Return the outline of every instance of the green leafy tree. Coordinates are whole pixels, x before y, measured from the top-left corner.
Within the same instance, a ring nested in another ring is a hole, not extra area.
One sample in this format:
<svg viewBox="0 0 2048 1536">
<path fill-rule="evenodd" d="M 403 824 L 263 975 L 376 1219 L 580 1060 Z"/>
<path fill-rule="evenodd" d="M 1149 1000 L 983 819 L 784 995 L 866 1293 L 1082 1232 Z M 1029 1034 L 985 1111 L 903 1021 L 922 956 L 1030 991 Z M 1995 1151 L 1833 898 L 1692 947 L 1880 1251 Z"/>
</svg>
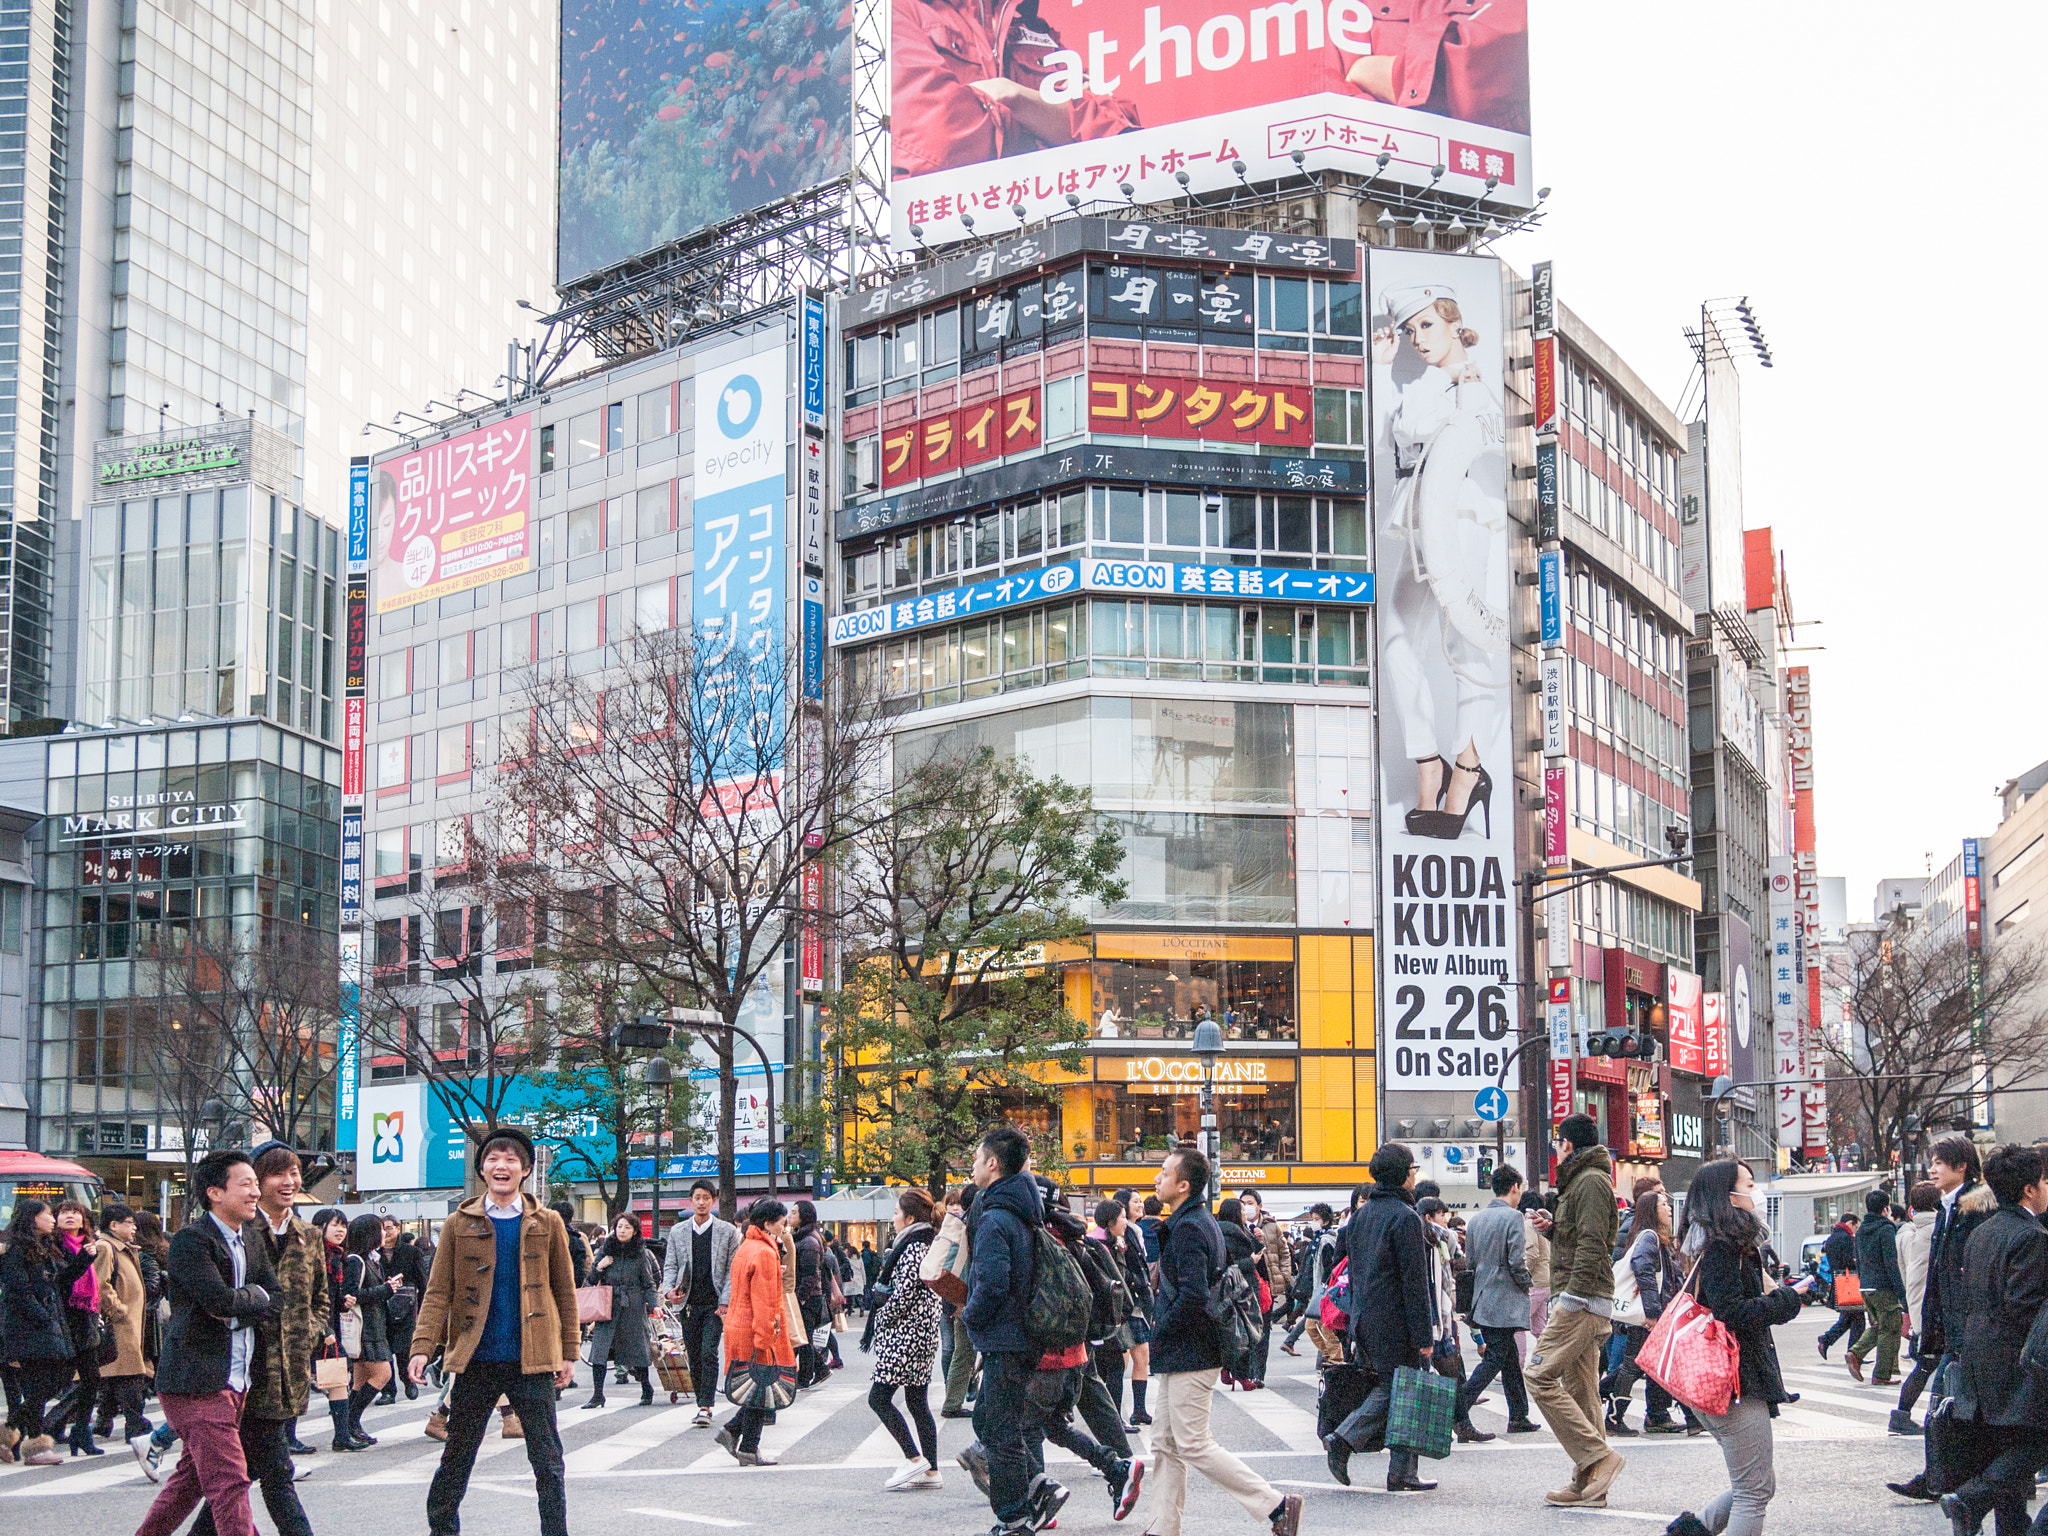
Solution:
<svg viewBox="0 0 2048 1536">
<path fill-rule="evenodd" d="M 1077 1070 L 1089 1025 L 1068 1010 L 1061 973 L 1046 963 L 1051 947 L 1085 934 L 1087 903 L 1122 899 L 1120 834 L 1092 809 L 1089 792 L 982 749 L 971 754 L 938 751 L 899 772 L 891 816 L 873 820 L 843 854 L 836 876 L 845 986 L 826 1005 L 838 1063 L 832 1096 L 844 1138 L 841 1160 L 848 1177 L 892 1178 L 924 1185 L 936 1198 L 951 1174 L 963 1168 L 998 1098 L 1051 1096 L 1038 1071 L 1050 1062 Z M 1046 1138 L 1040 1156 L 1057 1162 L 1057 1138 Z"/>
</svg>

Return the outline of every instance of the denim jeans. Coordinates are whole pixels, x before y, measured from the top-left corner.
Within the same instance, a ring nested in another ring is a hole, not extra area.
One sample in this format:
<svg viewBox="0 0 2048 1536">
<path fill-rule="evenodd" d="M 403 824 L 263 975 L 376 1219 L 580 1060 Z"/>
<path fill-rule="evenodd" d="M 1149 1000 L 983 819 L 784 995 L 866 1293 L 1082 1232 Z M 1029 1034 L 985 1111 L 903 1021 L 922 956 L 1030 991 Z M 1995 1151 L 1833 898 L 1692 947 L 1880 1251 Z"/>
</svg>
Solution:
<svg viewBox="0 0 2048 1536">
<path fill-rule="evenodd" d="M 1036 1362 L 1035 1355 L 1012 1352 L 991 1352 L 982 1354 L 982 1381 L 973 1416 L 974 1429 L 987 1457 L 991 1505 L 998 1521 L 1007 1525 L 1025 1520 L 1029 1506 L 1029 1487 L 1033 1474 L 1029 1445 L 1032 1416 L 1027 1410 L 1026 1395 Z"/>
<path fill-rule="evenodd" d="M 1502 1328 L 1480 1328 L 1487 1350 L 1466 1382 L 1458 1408 L 1460 1421 L 1468 1421 L 1471 1408 L 1497 1374 L 1508 1400 L 1511 1421 L 1518 1423 L 1528 1421 L 1529 1407 L 1521 1367 L 1517 1336 L 1522 1330 Z"/>
<path fill-rule="evenodd" d="M 459 1510 L 485 1429 L 500 1395 L 506 1396 L 523 1429 L 528 1460 L 535 1478 L 542 1536 L 568 1536 L 562 1447 L 557 1427 L 552 1375 L 544 1372 L 524 1373 L 518 1363 L 472 1361 L 456 1380 L 449 1397 L 448 1438 L 427 1496 L 428 1527 L 435 1536 L 455 1536 L 459 1529 Z"/>
</svg>

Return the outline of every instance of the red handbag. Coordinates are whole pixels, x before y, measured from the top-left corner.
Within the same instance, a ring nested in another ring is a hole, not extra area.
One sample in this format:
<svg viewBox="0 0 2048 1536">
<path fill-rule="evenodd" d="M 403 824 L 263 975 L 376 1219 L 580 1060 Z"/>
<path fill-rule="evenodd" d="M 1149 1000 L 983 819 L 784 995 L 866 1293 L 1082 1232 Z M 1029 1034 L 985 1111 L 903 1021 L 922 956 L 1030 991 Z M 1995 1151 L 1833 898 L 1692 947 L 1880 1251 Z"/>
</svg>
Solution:
<svg viewBox="0 0 2048 1536">
<path fill-rule="evenodd" d="M 1666 1304 L 1640 1349 L 1637 1362 L 1644 1372 L 1680 1402 L 1697 1411 L 1719 1416 L 1725 1415 L 1740 1389 L 1740 1346 L 1725 1326 L 1693 1294 L 1699 1268 L 1697 1260 L 1684 1288 Z"/>
</svg>

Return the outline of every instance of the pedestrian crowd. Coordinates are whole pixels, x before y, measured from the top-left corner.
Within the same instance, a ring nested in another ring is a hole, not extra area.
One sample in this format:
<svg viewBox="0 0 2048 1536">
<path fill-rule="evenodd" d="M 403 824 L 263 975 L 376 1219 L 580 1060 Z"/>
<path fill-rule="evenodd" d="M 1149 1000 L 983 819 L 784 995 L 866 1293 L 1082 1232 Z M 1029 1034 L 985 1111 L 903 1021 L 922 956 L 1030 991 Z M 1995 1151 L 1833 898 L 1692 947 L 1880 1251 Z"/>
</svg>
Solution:
<svg viewBox="0 0 2048 1536">
<path fill-rule="evenodd" d="M 296 1214 L 303 1165 L 290 1147 L 213 1151 L 196 1166 L 194 1217 L 168 1240 L 148 1212 L 21 1199 L 0 1258 L 0 1334 L 8 1410 L 0 1461 L 100 1455 L 115 1420 L 158 1493 L 137 1534 L 253 1535 L 252 1484 L 281 1536 L 312 1536 L 296 1491 L 297 1425 L 316 1389 L 327 1399 L 337 1453 L 374 1446 L 361 1417 L 372 1404 L 438 1392 L 426 1432 L 445 1443 L 426 1498 L 429 1532 L 451 1536 L 490 1420 L 526 1446 L 543 1536 L 568 1532 L 559 1402 L 581 1356 L 593 1367 L 591 1410 L 605 1407 L 607 1378 L 694 1395 L 694 1419 L 741 1468 L 775 1465 L 761 1438 L 779 1411 L 840 1367 L 837 1335 L 864 1313 L 859 1347 L 874 1358 L 867 1406 L 902 1456 L 884 1491 L 942 1489 L 938 1419 L 971 1418 L 975 1440 L 955 1460 L 994 1511 L 993 1536 L 1026 1536 L 1053 1526 L 1072 1492 L 1047 1472 L 1047 1442 L 1100 1475 L 1116 1522 L 1143 1506 L 1146 1536 L 1180 1536 L 1191 1472 L 1208 1479 L 1273 1536 L 1299 1536 L 1303 1505 L 1218 1441 L 1210 1423 L 1217 1391 L 1263 1391 L 1271 1346 L 1317 1356 L 1319 1431 L 1330 1476 L 1350 1486 L 1358 1457 L 1383 1454 L 1389 1493 L 1428 1495 L 1422 1463 L 1495 1438 L 1471 1412 L 1497 1384 L 1510 1437 L 1550 1428 L 1567 1464 L 1549 1505 L 1600 1510 L 1628 1464 L 1618 1444 L 1642 1435 L 1708 1435 L 1723 1453 L 1728 1485 L 1669 1524 L 1668 1536 L 1757 1536 L 1776 1490 L 1773 1423 L 1790 1392 L 1771 1335 L 1812 1297 L 1837 1311 L 1818 1353 L 1843 1340 L 1854 1381 L 1900 1388 L 1889 1430 L 1917 1445 L 1922 1465 L 1891 1491 L 1938 1504 L 1955 1536 L 2048 1534 L 2027 1510 L 2048 1457 L 2048 1178 L 2039 1149 L 1941 1140 L 1903 1206 L 1881 1187 L 1828 1233 L 1813 1274 L 1794 1277 L 1771 1249 L 1751 1168 L 1732 1158 L 1704 1163 L 1680 1198 L 1648 1178 L 1617 1200 L 1612 1160 L 1587 1115 L 1558 1126 L 1552 1193 L 1534 1195 L 1514 1167 L 1493 1170 L 1490 1203 L 1466 1218 L 1452 1211 L 1403 1145 L 1380 1146 L 1344 1217 L 1320 1202 L 1285 1229 L 1252 1189 L 1222 1195 L 1207 1157 L 1186 1145 L 1163 1157 L 1149 1195 L 1127 1190 L 1079 1211 L 1032 1162 L 1025 1133 L 999 1124 L 982 1136 L 968 1178 L 942 1195 L 902 1188 L 880 1246 L 852 1247 L 823 1228 L 813 1202 L 756 1198 L 735 1226 L 704 1179 L 657 1250 L 631 1217 L 591 1230 L 525 1192 L 535 1161 L 525 1132 L 498 1126 L 475 1149 L 480 1193 L 459 1204 L 430 1248 L 374 1215 Z"/>
</svg>

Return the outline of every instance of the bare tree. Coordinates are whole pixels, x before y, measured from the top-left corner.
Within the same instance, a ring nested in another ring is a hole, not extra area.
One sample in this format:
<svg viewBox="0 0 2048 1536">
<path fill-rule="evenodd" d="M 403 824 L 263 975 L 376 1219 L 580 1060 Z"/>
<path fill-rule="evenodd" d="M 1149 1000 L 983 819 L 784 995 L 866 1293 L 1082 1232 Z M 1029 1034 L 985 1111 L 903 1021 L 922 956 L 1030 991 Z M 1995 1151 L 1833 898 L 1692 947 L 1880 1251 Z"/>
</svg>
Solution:
<svg viewBox="0 0 2048 1536">
<path fill-rule="evenodd" d="M 1899 922 L 1875 934 L 1858 934 L 1850 958 L 1848 1040 L 1827 1042 L 1828 1077 L 1841 1080 L 1831 1084 L 1830 1111 L 1848 1117 L 1854 1135 L 1878 1162 L 1944 1126 L 1969 1127 L 1984 1097 L 2048 1070 L 2048 1002 L 2041 985 L 2048 977 L 2048 959 L 2037 945 L 2003 944 L 1973 954 L 1962 937 L 1937 943 Z"/>
<path fill-rule="evenodd" d="M 366 1055 L 401 1057 L 407 1073 L 421 1077 L 449 1118 L 475 1146 L 490 1128 L 502 1122 L 520 1080 L 549 1060 L 555 1043 L 546 987 L 532 977 L 536 897 L 525 857 L 506 859 L 488 828 L 466 818 L 441 822 L 443 842 L 436 852 L 437 865 L 414 876 L 398 909 L 380 908 L 367 984 L 361 991 L 361 1029 Z"/>
<path fill-rule="evenodd" d="M 337 1046 L 340 999 L 338 962 L 332 935 L 295 923 L 222 916 L 194 920 L 184 931 L 182 943 L 146 962 L 158 998 L 147 1024 L 152 1052 L 173 1070 L 174 1082 L 211 1085 L 206 1098 L 219 1100 L 226 1120 L 240 1120 L 296 1147 L 310 1147 L 331 1120 L 333 1086 L 341 1064 Z"/>
<path fill-rule="evenodd" d="M 678 630 L 639 634 L 615 646 L 600 672 L 537 668 L 526 689 L 524 717 L 507 722 L 494 789 L 498 824 L 508 850 L 529 839 L 535 881 L 608 906 L 603 938 L 624 979 L 670 1006 L 709 1010 L 726 1025 L 705 1035 L 719 1070 L 718 1148 L 721 1207 L 729 1216 L 735 1209 L 736 1027 L 747 1023 L 750 996 L 780 979 L 785 947 L 804 921 L 805 862 L 823 860 L 878 813 L 884 799 L 863 789 L 877 780 L 886 726 L 879 712 L 861 700 L 805 701 L 798 657 L 779 650 L 747 656 L 711 637 Z M 778 1036 L 782 1009 L 777 997 L 766 1022 Z"/>
<path fill-rule="evenodd" d="M 1036 1071 L 1049 1061 L 1078 1068 L 1089 1021 L 1071 1014 L 1050 948 L 1086 933 L 1085 903 L 1122 899 L 1118 830 L 1092 810 L 1088 789 L 1036 778 L 1026 766 L 982 750 L 967 755 L 938 753 L 910 766 L 895 790 L 895 815 L 873 820 L 842 858 L 840 932 L 845 949 L 844 986 L 827 1006 L 841 1063 L 834 1084 L 834 1109 L 851 1131 L 843 1157 L 860 1176 L 922 1182 L 936 1198 L 981 1134 L 993 1094 L 1050 1094 Z M 1039 1153 L 1058 1162 L 1058 1137 Z"/>
</svg>

